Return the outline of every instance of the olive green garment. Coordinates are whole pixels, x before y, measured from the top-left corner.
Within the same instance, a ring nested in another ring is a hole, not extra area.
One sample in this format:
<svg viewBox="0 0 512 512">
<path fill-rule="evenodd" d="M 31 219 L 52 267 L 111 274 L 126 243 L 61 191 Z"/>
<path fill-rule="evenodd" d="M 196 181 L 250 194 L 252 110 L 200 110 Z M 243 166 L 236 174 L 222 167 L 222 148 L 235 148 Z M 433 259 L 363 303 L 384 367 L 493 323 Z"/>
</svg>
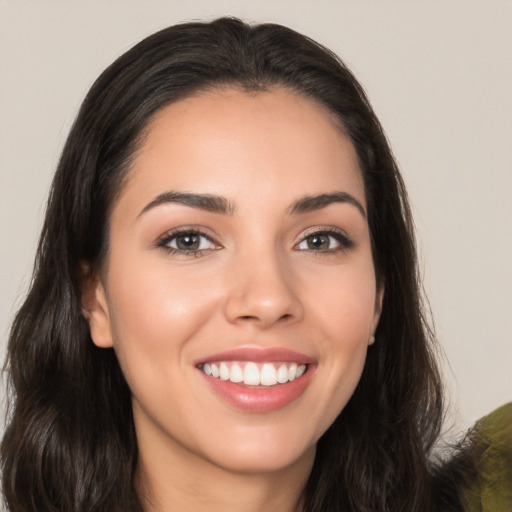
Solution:
<svg viewBox="0 0 512 512">
<path fill-rule="evenodd" d="M 464 493 L 465 509 L 469 512 L 512 512 L 512 403 L 508 403 L 494 411 L 477 422 L 475 428 L 482 451 L 478 461 L 478 481 Z"/>
</svg>

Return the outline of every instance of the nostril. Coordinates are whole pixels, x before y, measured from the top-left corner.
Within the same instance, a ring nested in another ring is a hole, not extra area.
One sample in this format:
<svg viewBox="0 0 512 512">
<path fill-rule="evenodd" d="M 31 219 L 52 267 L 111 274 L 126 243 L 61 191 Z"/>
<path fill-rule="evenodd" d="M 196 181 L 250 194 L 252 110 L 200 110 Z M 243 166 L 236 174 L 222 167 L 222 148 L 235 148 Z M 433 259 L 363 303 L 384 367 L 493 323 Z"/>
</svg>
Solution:
<svg viewBox="0 0 512 512">
<path fill-rule="evenodd" d="M 258 321 L 261 319 L 256 315 L 242 315 L 238 317 L 239 320 L 250 321 Z M 280 322 L 284 321 L 287 321 L 293 318 L 293 315 L 291 314 L 286 313 L 281 316 L 276 320 Z"/>
</svg>

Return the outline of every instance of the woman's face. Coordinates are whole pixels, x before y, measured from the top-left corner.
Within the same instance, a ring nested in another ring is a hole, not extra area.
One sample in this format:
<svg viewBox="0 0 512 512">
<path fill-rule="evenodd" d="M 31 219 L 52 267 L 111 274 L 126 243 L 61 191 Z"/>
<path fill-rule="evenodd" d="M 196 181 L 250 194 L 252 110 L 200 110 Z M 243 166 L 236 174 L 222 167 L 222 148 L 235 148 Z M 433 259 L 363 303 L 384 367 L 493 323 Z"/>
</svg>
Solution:
<svg viewBox="0 0 512 512">
<path fill-rule="evenodd" d="M 154 118 L 110 217 L 110 248 L 103 278 L 97 281 L 88 304 L 92 338 L 99 347 L 113 346 L 133 396 L 133 411 L 141 457 L 220 466 L 233 472 L 268 472 L 298 464 L 312 464 L 316 442 L 346 405 L 359 381 L 370 341 L 378 321 L 381 301 L 376 289 L 363 182 L 353 145 L 325 111 L 311 101 L 282 89 L 249 94 L 229 89 L 200 95 L 169 105 Z"/>
</svg>

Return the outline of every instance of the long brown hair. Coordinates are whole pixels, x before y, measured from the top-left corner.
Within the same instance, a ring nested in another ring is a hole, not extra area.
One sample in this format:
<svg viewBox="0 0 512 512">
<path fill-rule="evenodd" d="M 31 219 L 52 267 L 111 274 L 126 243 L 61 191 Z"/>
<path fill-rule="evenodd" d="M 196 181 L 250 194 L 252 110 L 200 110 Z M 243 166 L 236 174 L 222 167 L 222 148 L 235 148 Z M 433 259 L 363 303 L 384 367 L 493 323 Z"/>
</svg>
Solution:
<svg viewBox="0 0 512 512">
<path fill-rule="evenodd" d="M 53 182 L 29 294 L 14 320 L 8 346 L 6 366 L 10 387 L 9 421 L 1 447 L 2 481 L 6 504 L 11 512 L 143 510 L 132 484 L 138 458 L 129 391 L 112 349 L 95 348 L 81 312 L 80 273 L 81 261 L 98 270 L 108 247 L 108 216 L 149 119 L 164 106 L 208 88 L 225 86 L 258 91 L 277 84 L 317 102 L 336 116 L 355 146 L 364 178 L 373 255 L 379 286 L 385 286 L 384 302 L 374 345 L 370 347 L 361 380 L 351 400 L 319 442 L 314 466 L 304 493 L 304 507 L 307 512 L 343 511 L 405 511 L 430 510 L 429 451 L 438 435 L 443 407 L 440 379 L 433 354 L 434 340 L 424 316 L 417 266 L 413 225 L 405 188 L 385 135 L 359 83 L 339 58 L 314 41 L 287 28 L 271 24 L 250 26 L 236 19 L 224 18 L 208 23 L 192 23 L 173 26 L 148 37 L 114 62 L 96 81 L 84 101 L 69 136 Z"/>
</svg>

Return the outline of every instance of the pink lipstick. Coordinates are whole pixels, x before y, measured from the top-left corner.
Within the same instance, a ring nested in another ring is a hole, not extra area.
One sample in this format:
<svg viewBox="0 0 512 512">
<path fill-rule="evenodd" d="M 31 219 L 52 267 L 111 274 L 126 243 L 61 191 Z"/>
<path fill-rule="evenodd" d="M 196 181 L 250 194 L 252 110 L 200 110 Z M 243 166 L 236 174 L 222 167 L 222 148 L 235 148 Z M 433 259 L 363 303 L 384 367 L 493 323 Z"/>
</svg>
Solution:
<svg viewBox="0 0 512 512">
<path fill-rule="evenodd" d="M 251 347 L 243 347 L 234 350 L 213 354 L 201 360 L 195 365 L 201 373 L 207 384 L 219 397 L 237 409 L 253 412 L 268 412 L 283 408 L 298 399 L 304 392 L 312 379 L 316 365 L 312 358 L 300 353 L 283 348 L 271 349 L 263 349 Z"/>
</svg>

